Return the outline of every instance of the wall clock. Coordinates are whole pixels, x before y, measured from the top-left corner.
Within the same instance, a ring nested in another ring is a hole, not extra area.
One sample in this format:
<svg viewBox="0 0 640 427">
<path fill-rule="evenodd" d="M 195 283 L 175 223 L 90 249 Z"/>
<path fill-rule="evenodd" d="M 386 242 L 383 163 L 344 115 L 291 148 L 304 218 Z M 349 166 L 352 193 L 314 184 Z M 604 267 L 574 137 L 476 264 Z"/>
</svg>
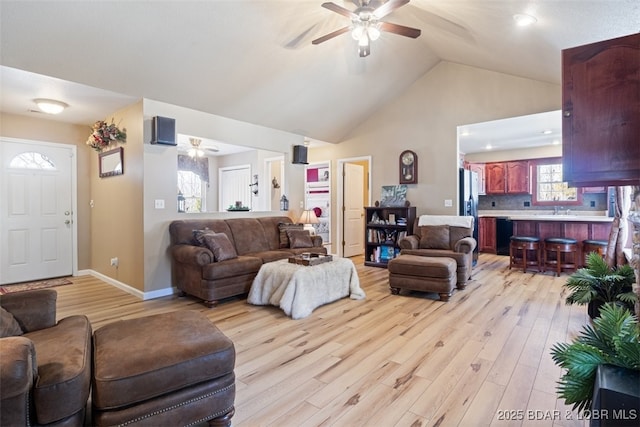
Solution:
<svg viewBox="0 0 640 427">
<path fill-rule="evenodd" d="M 399 183 L 402 184 L 413 184 L 417 183 L 418 159 L 416 153 L 410 150 L 405 150 L 400 154 L 399 161 L 399 172 L 400 176 Z"/>
</svg>

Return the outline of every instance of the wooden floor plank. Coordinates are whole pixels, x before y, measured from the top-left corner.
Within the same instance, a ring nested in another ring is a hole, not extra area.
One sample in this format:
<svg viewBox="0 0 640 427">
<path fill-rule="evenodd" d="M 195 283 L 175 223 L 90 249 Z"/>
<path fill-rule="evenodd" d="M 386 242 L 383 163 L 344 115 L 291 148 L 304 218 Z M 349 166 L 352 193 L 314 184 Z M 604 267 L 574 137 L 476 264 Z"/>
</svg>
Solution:
<svg viewBox="0 0 640 427">
<path fill-rule="evenodd" d="M 393 296 L 388 289 L 388 270 L 364 266 L 362 257 L 353 258 L 367 299 L 358 301 L 347 298 L 319 307 L 307 319 L 291 320 L 278 307 L 248 305 L 244 297 L 231 298 L 210 309 L 194 298 L 172 296 L 143 301 L 92 276 L 72 277 L 73 284 L 58 287 L 58 319 L 75 314 L 88 315 L 94 329 L 119 320 L 175 311 L 192 310 L 204 313 L 236 345 L 236 412 L 233 425 L 242 426 L 416 426 L 436 425 L 445 426 L 531 425 L 555 427 L 583 427 L 588 426 L 557 397 L 555 387 L 561 371 L 552 361 L 549 351 L 554 342 L 572 340 L 588 321 L 585 306 L 566 306 L 565 274 L 558 278 L 550 274 L 508 269 L 508 257 L 482 254 L 465 291 L 455 290 L 449 303 L 440 302 L 435 295 L 409 292 Z M 499 420 L 498 416 L 508 410 L 521 410 L 525 412 L 521 420 Z M 558 410 L 562 419 L 527 419 L 528 410 L 533 418 Z"/>
</svg>

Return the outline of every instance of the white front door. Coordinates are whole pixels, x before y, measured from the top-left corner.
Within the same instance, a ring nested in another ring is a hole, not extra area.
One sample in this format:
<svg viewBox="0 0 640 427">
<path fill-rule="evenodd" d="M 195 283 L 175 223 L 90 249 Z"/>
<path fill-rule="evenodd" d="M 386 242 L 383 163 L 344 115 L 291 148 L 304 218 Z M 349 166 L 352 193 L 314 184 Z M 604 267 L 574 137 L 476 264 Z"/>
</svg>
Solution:
<svg viewBox="0 0 640 427">
<path fill-rule="evenodd" d="M 363 204 L 364 182 L 364 167 L 356 164 L 344 163 L 344 240 L 343 257 L 349 257 L 364 254 L 364 221 Z"/>
<path fill-rule="evenodd" d="M 2 179 L 0 186 L 0 284 L 5 284 L 72 275 L 73 244 L 72 180 L 71 176 L 73 155 L 73 150 L 59 145 L 13 142 L 3 140 L 0 145 L 0 175 Z"/>
</svg>

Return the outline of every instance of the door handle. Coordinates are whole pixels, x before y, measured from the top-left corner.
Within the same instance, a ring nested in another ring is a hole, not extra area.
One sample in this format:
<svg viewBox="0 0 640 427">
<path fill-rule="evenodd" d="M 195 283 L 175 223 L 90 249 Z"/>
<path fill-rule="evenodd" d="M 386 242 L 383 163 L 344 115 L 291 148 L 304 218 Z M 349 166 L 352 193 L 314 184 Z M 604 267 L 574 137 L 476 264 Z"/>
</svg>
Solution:
<svg viewBox="0 0 640 427">
<path fill-rule="evenodd" d="M 71 220 L 65 220 L 65 225 L 70 225 L 71 224 Z"/>
<path fill-rule="evenodd" d="M 69 211 L 65 211 L 64 214 L 66 216 L 68 216 L 72 213 Z"/>
</svg>

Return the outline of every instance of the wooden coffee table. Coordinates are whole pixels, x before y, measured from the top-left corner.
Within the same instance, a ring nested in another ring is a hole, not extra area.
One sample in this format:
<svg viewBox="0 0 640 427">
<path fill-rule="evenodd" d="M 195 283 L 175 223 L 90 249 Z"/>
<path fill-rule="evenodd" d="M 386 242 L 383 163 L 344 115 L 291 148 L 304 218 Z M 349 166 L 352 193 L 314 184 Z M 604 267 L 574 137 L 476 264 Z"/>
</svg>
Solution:
<svg viewBox="0 0 640 427">
<path fill-rule="evenodd" d="M 246 302 L 256 305 L 272 305 L 280 307 L 286 314 L 294 319 L 301 319 L 310 315 L 315 308 L 348 296 L 352 299 L 365 299 L 365 293 L 360 287 L 359 280 L 355 266 L 351 260 L 334 256 L 333 261 L 311 266 L 307 266 L 291 263 L 286 259 L 263 264 L 254 280 Z"/>
</svg>

